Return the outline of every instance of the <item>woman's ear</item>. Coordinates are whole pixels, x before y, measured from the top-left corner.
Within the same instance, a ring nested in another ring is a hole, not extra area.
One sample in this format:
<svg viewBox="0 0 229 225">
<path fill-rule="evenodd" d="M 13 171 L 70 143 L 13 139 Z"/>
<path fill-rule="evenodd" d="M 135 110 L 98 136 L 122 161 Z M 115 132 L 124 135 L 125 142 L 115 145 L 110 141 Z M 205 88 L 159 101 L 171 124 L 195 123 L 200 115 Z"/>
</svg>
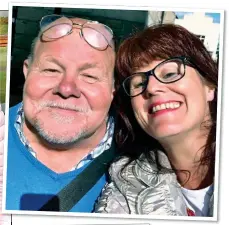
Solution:
<svg viewBox="0 0 229 225">
<path fill-rule="evenodd" d="M 207 86 L 206 91 L 206 93 L 207 101 L 211 101 L 214 100 L 215 90 L 215 88 L 211 88 Z"/>
</svg>

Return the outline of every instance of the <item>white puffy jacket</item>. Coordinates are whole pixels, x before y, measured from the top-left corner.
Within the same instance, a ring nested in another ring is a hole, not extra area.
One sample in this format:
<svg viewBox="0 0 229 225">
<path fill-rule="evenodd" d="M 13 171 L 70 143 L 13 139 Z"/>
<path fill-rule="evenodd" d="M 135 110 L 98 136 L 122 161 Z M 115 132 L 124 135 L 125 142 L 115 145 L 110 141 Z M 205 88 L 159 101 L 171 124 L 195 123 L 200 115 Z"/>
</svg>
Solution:
<svg viewBox="0 0 229 225">
<path fill-rule="evenodd" d="M 181 191 L 181 187 L 177 180 L 175 173 L 157 174 L 157 170 L 156 165 L 150 165 L 142 155 L 138 160 L 131 163 L 121 172 L 121 170 L 127 161 L 127 158 L 122 158 L 112 164 L 109 171 L 111 178 L 111 182 L 104 187 L 102 194 L 95 207 L 95 212 L 99 213 L 134 214 L 166 215 L 177 216 L 187 216 L 187 207 L 185 203 L 184 197 Z M 160 151 L 159 154 L 159 160 L 161 164 L 167 168 L 171 168 L 171 166 L 166 155 Z M 213 194 L 210 199 L 209 210 L 209 216 L 213 216 Z"/>
</svg>

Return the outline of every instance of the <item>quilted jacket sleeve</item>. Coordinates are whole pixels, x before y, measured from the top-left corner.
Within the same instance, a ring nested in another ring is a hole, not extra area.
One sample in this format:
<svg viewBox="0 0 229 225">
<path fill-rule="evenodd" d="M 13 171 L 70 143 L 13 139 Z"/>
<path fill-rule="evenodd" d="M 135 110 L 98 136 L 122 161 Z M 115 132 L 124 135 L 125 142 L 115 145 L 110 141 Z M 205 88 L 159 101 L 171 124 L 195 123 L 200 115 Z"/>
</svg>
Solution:
<svg viewBox="0 0 229 225">
<path fill-rule="evenodd" d="M 98 202 L 95 207 L 95 213 L 105 213 L 124 214 L 129 214 L 129 210 L 126 199 L 125 198 L 118 189 L 113 182 L 106 184 L 102 192 L 102 194 L 100 198 L 99 197 Z"/>
</svg>

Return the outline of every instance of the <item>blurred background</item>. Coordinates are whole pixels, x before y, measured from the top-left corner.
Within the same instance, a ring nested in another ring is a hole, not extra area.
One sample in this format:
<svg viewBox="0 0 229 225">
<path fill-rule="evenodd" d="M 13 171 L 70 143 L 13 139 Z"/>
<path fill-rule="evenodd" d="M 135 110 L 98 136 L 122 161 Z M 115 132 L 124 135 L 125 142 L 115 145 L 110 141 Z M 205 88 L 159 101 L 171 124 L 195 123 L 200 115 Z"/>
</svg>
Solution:
<svg viewBox="0 0 229 225">
<path fill-rule="evenodd" d="M 8 11 L 0 11 L 0 104 L 1 104 L 5 102 L 5 95 L 6 77 L 6 68 L 7 50 L 7 45 L 8 21 Z M 4 104 L 2 105 L 3 111 L 4 109 Z"/>
</svg>

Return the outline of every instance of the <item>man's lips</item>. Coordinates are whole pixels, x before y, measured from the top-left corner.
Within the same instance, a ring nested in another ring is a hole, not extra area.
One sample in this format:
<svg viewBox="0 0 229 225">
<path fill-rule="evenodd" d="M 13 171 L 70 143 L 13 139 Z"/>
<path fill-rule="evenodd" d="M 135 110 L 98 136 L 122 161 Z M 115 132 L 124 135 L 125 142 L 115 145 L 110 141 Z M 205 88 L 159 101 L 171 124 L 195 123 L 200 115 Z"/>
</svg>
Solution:
<svg viewBox="0 0 229 225">
<path fill-rule="evenodd" d="M 81 113 L 79 114 L 83 113 L 83 110 L 79 110 L 71 108 L 63 107 L 47 107 L 48 111 L 52 112 L 50 113 L 59 114 L 65 116 L 73 116 L 79 113 Z"/>
<path fill-rule="evenodd" d="M 73 111 L 77 112 L 78 111 L 72 108 L 56 107 L 50 107 L 51 109 L 64 110 L 69 111 Z"/>
</svg>

